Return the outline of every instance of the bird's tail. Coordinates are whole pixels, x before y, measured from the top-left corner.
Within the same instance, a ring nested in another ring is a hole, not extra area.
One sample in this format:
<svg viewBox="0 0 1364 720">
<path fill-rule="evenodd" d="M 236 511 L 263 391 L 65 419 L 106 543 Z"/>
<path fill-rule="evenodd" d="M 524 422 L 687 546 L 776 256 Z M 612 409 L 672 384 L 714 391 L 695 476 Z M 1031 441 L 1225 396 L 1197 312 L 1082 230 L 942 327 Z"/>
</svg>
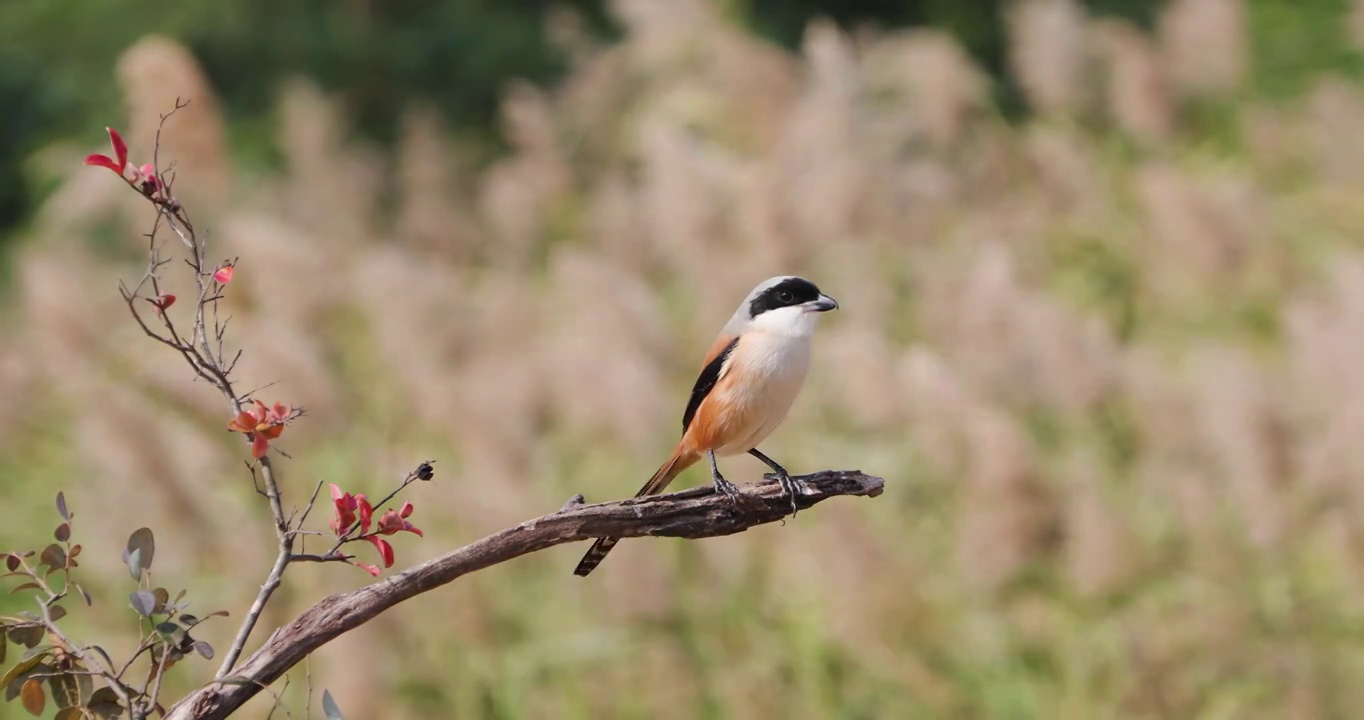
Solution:
<svg viewBox="0 0 1364 720">
<path fill-rule="evenodd" d="M 684 451 L 680 446 L 667 461 L 663 463 L 660 467 L 636 494 L 636 498 L 659 493 L 663 491 L 674 478 L 697 461 L 700 457 L 696 453 Z M 619 542 L 619 538 L 606 537 L 597 539 L 583 557 L 575 569 L 573 574 L 585 577 L 595 569 L 615 545 Z"/>
</svg>

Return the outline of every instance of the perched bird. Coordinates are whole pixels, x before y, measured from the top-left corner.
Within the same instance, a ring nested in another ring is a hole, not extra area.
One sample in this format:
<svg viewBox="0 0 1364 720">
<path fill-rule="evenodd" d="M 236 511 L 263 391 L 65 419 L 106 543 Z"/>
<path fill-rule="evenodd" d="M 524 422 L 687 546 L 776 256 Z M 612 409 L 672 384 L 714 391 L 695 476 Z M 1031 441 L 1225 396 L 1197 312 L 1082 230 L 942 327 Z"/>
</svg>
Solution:
<svg viewBox="0 0 1364 720">
<path fill-rule="evenodd" d="M 720 333 L 707 354 L 683 415 L 683 435 L 672 454 L 634 497 L 660 493 L 679 474 L 705 456 L 709 459 L 714 489 L 737 501 L 738 489 L 721 475 L 715 457 L 749 453 L 773 469 L 796 511 L 796 493 L 805 493 L 805 485 L 756 448 L 783 420 L 804 383 L 810 361 L 813 330 L 818 314 L 838 308 L 838 303 L 805 278 L 780 275 L 762 282 L 750 292 Z M 598 538 L 576 567 L 575 575 L 587 576 L 620 539 Z"/>
</svg>

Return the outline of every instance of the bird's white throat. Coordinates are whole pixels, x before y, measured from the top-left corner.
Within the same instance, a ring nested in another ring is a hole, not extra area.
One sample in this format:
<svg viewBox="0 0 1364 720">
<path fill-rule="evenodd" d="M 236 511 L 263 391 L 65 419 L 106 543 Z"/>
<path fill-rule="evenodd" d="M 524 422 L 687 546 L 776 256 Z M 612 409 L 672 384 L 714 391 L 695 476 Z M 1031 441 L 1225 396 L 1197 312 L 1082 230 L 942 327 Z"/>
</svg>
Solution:
<svg viewBox="0 0 1364 720">
<path fill-rule="evenodd" d="M 799 306 L 794 306 L 770 310 L 760 314 L 750 321 L 752 329 L 766 333 L 794 338 L 808 338 L 812 335 L 818 314 Z"/>
</svg>

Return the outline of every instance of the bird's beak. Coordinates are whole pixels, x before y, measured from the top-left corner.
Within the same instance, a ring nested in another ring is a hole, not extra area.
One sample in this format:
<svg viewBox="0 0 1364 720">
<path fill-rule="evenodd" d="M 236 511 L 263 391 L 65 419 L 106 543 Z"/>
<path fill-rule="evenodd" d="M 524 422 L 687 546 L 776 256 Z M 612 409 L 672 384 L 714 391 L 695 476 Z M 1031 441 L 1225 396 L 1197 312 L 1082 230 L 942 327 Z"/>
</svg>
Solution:
<svg viewBox="0 0 1364 720">
<path fill-rule="evenodd" d="M 816 312 L 825 312 L 839 308 L 838 302 L 829 296 L 821 294 L 817 299 L 808 303 L 810 310 Z"/>
</svg>

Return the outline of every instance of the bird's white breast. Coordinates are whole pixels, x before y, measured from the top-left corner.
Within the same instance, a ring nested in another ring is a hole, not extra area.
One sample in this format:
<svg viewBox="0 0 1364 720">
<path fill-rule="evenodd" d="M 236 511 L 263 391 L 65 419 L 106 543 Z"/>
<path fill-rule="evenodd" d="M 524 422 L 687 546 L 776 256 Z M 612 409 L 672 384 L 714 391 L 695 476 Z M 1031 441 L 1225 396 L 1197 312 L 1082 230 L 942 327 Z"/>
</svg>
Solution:
<svg viewBox="0 0 1364 720">
<path fill-rule="evenodd" d="M 751 327 L 741 338 L 727 363 L 726 374 L 736 374 L 734 382 L 725 384 L 724 406 L 733 425 L 724 446 L 716 449 L 718 454 L 733 454 L 745 452 L 759 444 L 782 422 L 802 387 L 810 365 L 812 333 L 806 332 L 777 332 L 767 328 Z"/>
</svg>

